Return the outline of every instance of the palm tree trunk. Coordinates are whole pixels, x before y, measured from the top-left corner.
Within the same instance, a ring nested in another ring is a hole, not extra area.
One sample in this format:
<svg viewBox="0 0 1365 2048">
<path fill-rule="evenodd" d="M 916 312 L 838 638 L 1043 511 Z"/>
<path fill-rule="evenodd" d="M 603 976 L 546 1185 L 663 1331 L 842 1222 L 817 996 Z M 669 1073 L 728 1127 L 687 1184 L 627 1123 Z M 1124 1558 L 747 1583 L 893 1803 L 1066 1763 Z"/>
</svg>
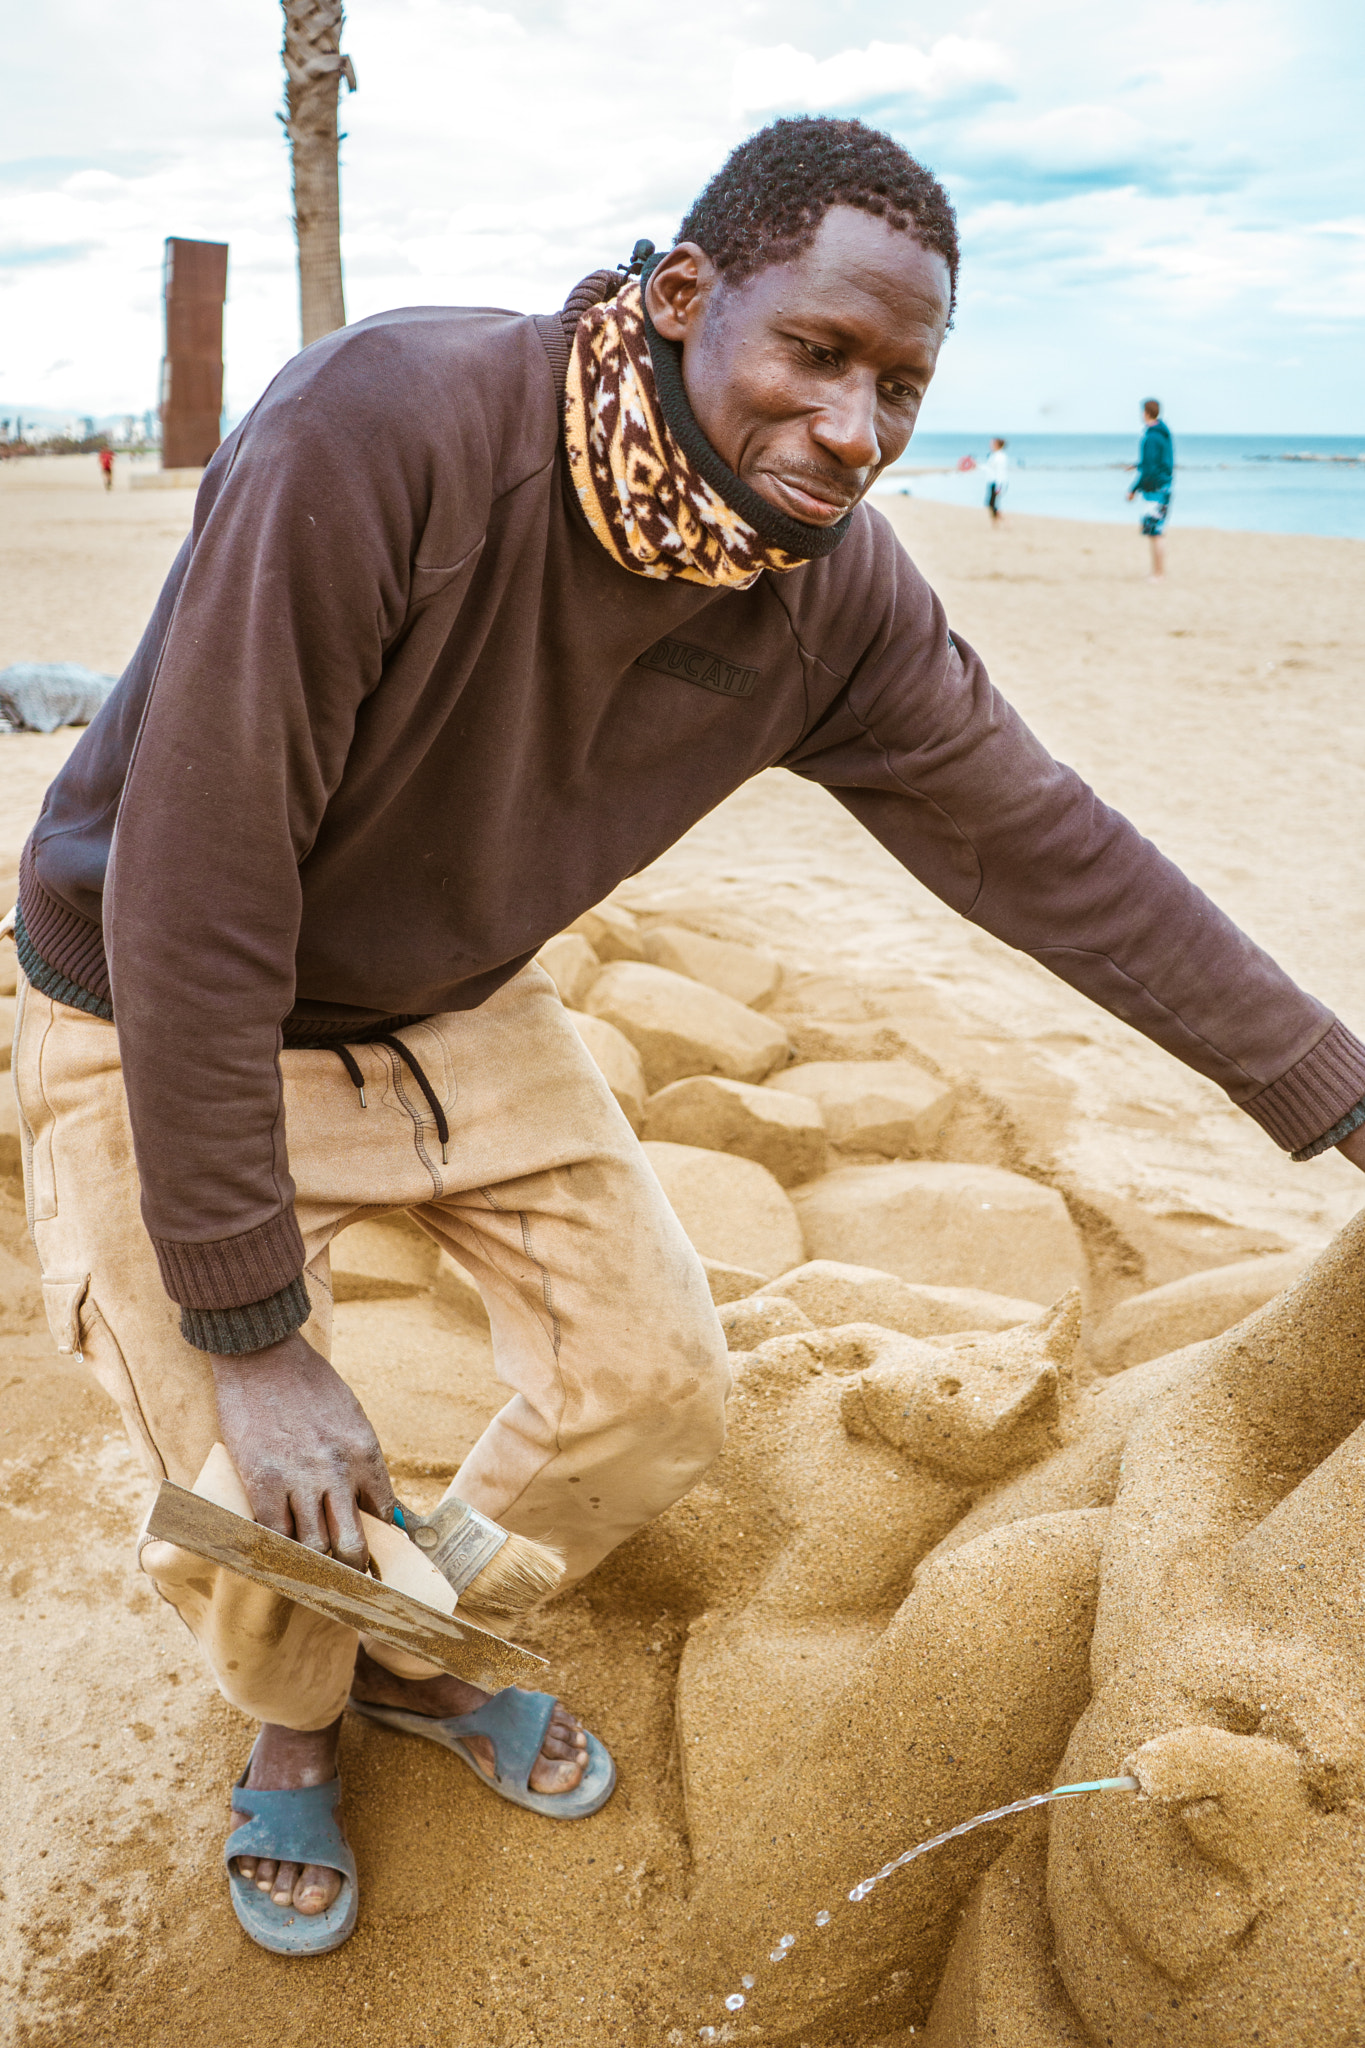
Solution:
<svg viewBox="0 0 1365 2048">
<path fill-rule="evenodd" d="M 285 23 L 283 55 L 287 78 L 287 117 L 284 121 L 292 152 L 294 213 L 298 249 L 302 345 L 346 325 L 341 271 L 337 110 L 340 80 L 344 75 L 352 91 L 356 82 L 349 58 L 340 54 L 343 13 L 342 0 L 283 0 Z"/>
</svg>

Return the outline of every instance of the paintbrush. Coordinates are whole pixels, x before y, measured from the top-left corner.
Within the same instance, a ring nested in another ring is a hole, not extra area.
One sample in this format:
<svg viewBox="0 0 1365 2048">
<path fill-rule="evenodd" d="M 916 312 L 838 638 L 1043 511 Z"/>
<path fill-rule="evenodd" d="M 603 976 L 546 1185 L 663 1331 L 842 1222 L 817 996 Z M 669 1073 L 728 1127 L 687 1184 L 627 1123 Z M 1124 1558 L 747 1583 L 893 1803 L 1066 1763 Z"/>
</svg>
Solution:
<svg viewBox="0 0 1365 2048">
<path fill-rule="evenodd" d="M 555 1590 L 564 1576 L 565 1561 L 560 1551 L 509 1531 L 450 1492 L 425 1517 L 399 1503 L 395 1520 L 454 1590 L 462 1608 L 502 1619 L 520 1616 Z"/>
<path fill-rule="evenodd" d="M 464 1610 L 501 1619 L 516 1618 L 556 1589 L 564 1574 L 565 1561 L 557 1550 L 509 1531 L 450 1492 L 426 1516 L 398 1502 L 395 1515 L 396 1530 L 362 1512 L 360 1518 L 379 1578 L 431 1604 L 434 1595 L 428 1567 L 435 1567 Z M 251 1506 L 225 1446 L 215 1443 L 195 1483 L 194 1492 L 252 1520 Z"/>
<path fill-rule="evenodd" d="M 457 1592 L 400 1529 L 361 1512 L 374 1577 L 255 1523 L 247 1495 L 224 1447 L 215 1446 L 191 1491 L 164 1480 L 147 1514 L 139 1541 L 140 1561 L 153 1577 L 174 1566 L 170 1547 L 210 1560 L 276 1594 L 490 1691 L 515 1683 L 535 1682 L 546 1661 L 457 1610 Z"/>
</svg>

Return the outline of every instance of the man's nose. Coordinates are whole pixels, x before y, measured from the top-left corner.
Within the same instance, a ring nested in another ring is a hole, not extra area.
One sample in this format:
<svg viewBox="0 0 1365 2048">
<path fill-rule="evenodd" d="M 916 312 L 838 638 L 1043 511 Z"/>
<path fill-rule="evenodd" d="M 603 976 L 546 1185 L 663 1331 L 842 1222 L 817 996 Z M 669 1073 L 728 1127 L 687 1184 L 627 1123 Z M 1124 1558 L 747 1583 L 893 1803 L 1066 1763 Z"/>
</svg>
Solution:
<svg viewBox="0 0 1365 2048">
<path fill-rule="evenodd" d="M 829 394 L 813 423 L 813 433 L 817 443 L 847 470 L 859 471 L 875 467 L 880 460 L 881 452 L 877 426 L 877 393 L 875 381 L 849 380 L 840 384 L 837 392 Z"/>
</svg>

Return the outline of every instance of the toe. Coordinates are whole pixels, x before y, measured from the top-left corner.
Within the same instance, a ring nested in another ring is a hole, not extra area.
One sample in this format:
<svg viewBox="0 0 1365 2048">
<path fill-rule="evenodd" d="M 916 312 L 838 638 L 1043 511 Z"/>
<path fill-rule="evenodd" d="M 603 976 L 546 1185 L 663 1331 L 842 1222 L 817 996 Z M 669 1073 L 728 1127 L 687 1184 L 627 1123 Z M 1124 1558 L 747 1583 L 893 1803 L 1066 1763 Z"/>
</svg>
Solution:
<svg viewBox="0 0 1365 2048">
<path fill-rule="evenodd" d="M 258 1889 L 264 1892 L 269 1892 L 274 1882 L 277 1867 L 275 1859 L 257 1859 L 255 1870 L 255 1882 Z"/>
<path fill-rule="evenodd" d="M 529 1784 L 532 1790 L 545 1794 L 563 1794 L 574 1790 L 582 1780 L 587 1766 L 587 1736 L 580 1722 L 560 1702 L 556 1702 L 539 1757 L 530 1775 Z"/>
<path fill-rule="evenodd" d="M 549 1758 L 542 1752 L 531 1772 L 529 1782 L 531 1789 L 542 1794 L 563 1794 L 574 1790 L 582 1780 L 586 1760 L 578 1757 L 570 1761 Z"/>
<path fill-rule="evenodd" d="M 293 1890 L 293 1904 L 302 1915 L 311 1916 L 322 1913 L 334 1902 L 340 1891 L 343 1873 L 324 1866 L 309 1865 L 304 1868 Z"/>
<path fill-rule="evenodd" d="M 566 1736 L 552 1731 L 546 1737 L 542 1745 L 541 1757 L 567 1761 L 577 1760 L 582 1752 L 586 1750 L 586 1740 L 581 1742 L 572 1735 Z"/>
<path fill-rule="evenodd" d="M 292 1903 L 295 1886 L 300 1876 L 299 1865 L 283 1861 L 277 1867 L 274 1882 L 270 1891 L 272 1903 L 282 1907 Z"/>
<path fill-rule="evenodd" d="M 587 1736 L 580 1722 L 561 1707 L 557 1706 L 546 1733 L 541 1752 L 542 1759 L 580 1763 L 586 1760 Z"/>
<path fill-rule="evenodd" d="M 543 1747 L 544 1754 L 567 1758 L 574 1754 L 577 1747 L 586 1747 L 586 1738 L 580 1722 L 563 1707 L 557 1704 L 547 1729 Z"/>
</svg>

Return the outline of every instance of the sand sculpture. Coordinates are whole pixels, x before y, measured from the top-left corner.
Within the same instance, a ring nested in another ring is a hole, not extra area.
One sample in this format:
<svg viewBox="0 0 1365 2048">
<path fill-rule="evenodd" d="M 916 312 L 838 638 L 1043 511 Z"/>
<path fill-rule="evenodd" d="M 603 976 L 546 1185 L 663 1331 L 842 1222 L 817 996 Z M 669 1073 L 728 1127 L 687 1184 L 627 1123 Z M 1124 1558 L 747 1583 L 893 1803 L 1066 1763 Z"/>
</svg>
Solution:
<svg viewBox="0 0 1365 2048">
<path fill-rule="evenodd" d="M 807 1247 L 900 1246 L 900 1274 L 824 1257 L 778 1275 L 722 1306 L 736 1374 L 728 1449 L 706 1481 L 632 1546 L 631 1570 L 692 1616 L 676 1688 L 677 1729 L 694 1874 L 691 1964 L 681 2006 L 723 2041 L 971 2045 L 1299 2042 L 1332 2048 L 1365 2035 L 1365 1918 L 1357 1880 L 1364 1840 L 1360 1553 L 1365 1533 L 1365 1361 L 1364 1218 L 1313 1262 L 1303 1247 L 1198 1271 L 1124 1299 L 1074 1230 L 1059 1194 L 980 1157 L 980 1116 L 966 1163 L 953 1161 L 953 1084 L 931 1059 L 773 1064 L 752 1028 L 732 1033 L 730 1079 L 682 1079 L 704 1065 L 725 1074 L 719 1007 L 713 1044 L 664 1042 L 670 991 L 657 973 L 617 968 L 595 980 L 585 1006 L 632 1038 L 656 1069 L 643 1120 L 675 1142 L 652 1146 L 667 1187 L 681 1145 L 711 1136 L 773 1167 L 810 1156 L 807 1130 L 772 1132 L 756 1096 L 776 1090 L 824 1111 L 827 1170 L 794 1193 Z M 1135 1773 L 1142 1792 L 1091 1799 L 951 1843 L 857 1904 L 847 1892 L 896 1853 L 974 1813 L 1049 1784 Z M 1080 1282 L 1045 1308 L 1014 1298 L 1022 1275 Z M 724 1233 L 714 1209 L 695 1234 L 717 1249 Z M 680 962 L 668 933 L 647 954 Z"/>
<path fill-rule="evenodd" d="M 1014 1333 L 932 1353 L 859 1328 L 819 1333 L 835 1378 L 796 1382 L 793 1338 L 771 1340 L 742 1363 L 741 1409 L 766 1410 L 765 1424 L 742 1424 L 723 1479 L 741 1515 L 756 1520 L 755 1451 L 775 1452 L 788 1538 L 745 1607 L 689 1644 L 679 1699 L 680 1734 L 710 1758 L 687 1803 L 702 1872 L 693 1912 L 717 1992 L 758 1966 L 753 2039 L 880 2040 L 890 2023 L 923 2022 L 941 1976 L 928 2042 L 1128 2043 L 1357 2042 L 1365 2029 L 1358 1874 L 1365 1841 L 1359 1587 L 1365 1481 L 1365 1330 L 1360 1281 L 1365 1222 L 1354 1224 L 1284 1296 L 1219 1339 L 1105 1382 L 1081 1425 L 1060 1396 L 1074 1328 L 1068 1308 Z M 985 1834 L 948 1846 L 863 1904 L 847 1904 L 848 1879 L 874 1872 L 886 1855 L 1035 1785 L 1089 1778 L 1133 1770 L 1144 1797 L 1078 1802 L 1010 1846 L 1008 1890 L 989 1880 L 1006 1844 Z M 812 1719 L 787 1671 L 802 1654 L 803 1626 L 847 1674 Z M 1059 1430 L 1064 1442 L 991 1490 L 931 1549 L 935 1524 L 953 1516 L 952 1482 L 994 1476 Z M 706 1725 L 721 1704 L 769 1727 L 767 1755 Z M 985 2006 L 1013 2008 L 1022 1982 L 1034 1987 L 1008 2033 L 987 2031 Z M 763 1967 L 778 1919 L 801 1933 L 782 1967 Z M 915 1550 L 914 1591 L 880 1627 L 890 1589 Z M 765 1793 L 737 1828 L 743 1780 L 758 1778 Z M 955 1425 L 963 1395 L 983 1404 L 985 1427 Z M 842 1627 L 810 1626 L 812 1611 L 843 1601 Z M 853 1654 L 859 1622 L 872 1638 L 861 1662 Z M 833 1906 L 829 1931 L 816 1933 L 815 1912 Z M 850 1352 L 876 1355 L 849 1375 Z"/>
<path fill-rule="evenodd" d="M 881 1002 L 849 979 L 793 975 L 706 912 L 638 915 L 608 903 L 541 955 L 704 1259 L 735 1367 L 728 1446 L 703 1483 L 604 1564 L 579 1595 L 598 1616 L 661 1616 L 682 1645 L 673 1696 L 686 1849 L 659 1876 L 674 1936 L 630 2039 L 684 2048 L 711 2025 L 716 2041 L 814 2048 L 1139 2048 L 1344 2047 L 1365 2038 L 1365 1820 L 1361 1589 L 1365 1518 L 1365 1219 L 1321 1247 L 1138 1199 L 1119 1175 L 1078 1180 L 1060 1139 L 1075 1111 L 1067 1087 L 1003 1034 L 983 1048 L 937 992 L 904 986 Z M 331 1263 L 338 1304 L 444 1303 L 476 1330 L 482 1310 L 470 1282 L 413 1229 L 373 1222 L 338 1238 Z M 856 1904 L 846 1894 L 898 1852 L 980 1811 L 1054 1784 L 1130 1770 L 1143 1787 L 1007 1822 L 948 1844 Z M 611 1929 L 591 1919 L 575 1938 L 608 1955 Z M 553 1655 L 565 1623 L 550 1612 L 539 1644 Z"/>
</svg>

